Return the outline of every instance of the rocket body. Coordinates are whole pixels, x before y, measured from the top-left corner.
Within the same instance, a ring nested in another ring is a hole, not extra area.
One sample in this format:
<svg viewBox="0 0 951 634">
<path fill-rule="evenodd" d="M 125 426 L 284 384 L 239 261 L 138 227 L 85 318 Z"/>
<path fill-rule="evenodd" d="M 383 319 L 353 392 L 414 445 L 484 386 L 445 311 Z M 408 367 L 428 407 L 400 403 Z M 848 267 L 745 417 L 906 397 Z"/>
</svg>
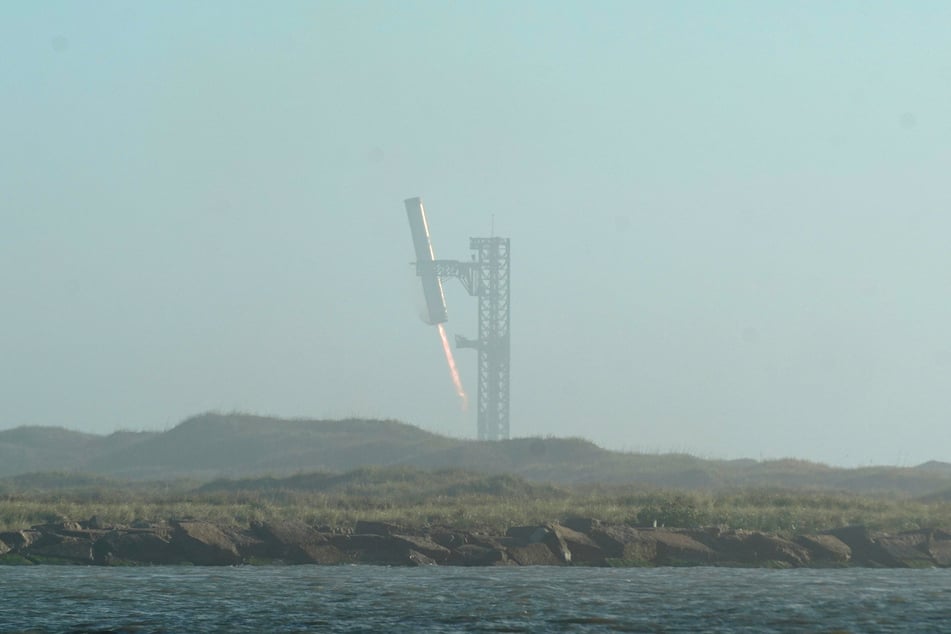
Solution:
<svg viewBox="0 0 951 634">
<path fill-rule="evenodd" d="M 442 283 L 435 269 L 435 258 L 424 208 L 420 198 L 409 198 L 404 201 L 412 235 L 417 260 L 416 262 L 417 274 L 420 278 L 427 308 L 427 323 L 434 325 L 448 321 L 446 302 Z"/>
</svg>

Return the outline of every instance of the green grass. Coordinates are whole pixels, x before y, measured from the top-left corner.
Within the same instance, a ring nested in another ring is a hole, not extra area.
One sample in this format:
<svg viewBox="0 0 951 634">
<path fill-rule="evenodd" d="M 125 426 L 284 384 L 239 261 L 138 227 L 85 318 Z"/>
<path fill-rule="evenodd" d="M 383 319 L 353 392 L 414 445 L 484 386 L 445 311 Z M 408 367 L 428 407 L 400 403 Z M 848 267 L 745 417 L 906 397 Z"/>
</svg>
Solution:
<svg viewBox="0 0 951 634">
<path fill-rule="evenodd" d="M 12 566 L 31 565 L 35 565 L 35 562 L 20 555 L 12 553 L 8 553 L 0 556 L 0 566 Z"/>
<path fill-rule="evenodd" d="M 193 518 L 243 526 L 254 520 L 302 520 L 310 524 L 349 527 L 359 520 L 383 520 L 418 528 L 445 525 L 462 529 L 501 532 L 511 526 L 563 520 L 570 517 L 592 517 L 606 522 L 675 527 L 717 526 L 785 533 L 809 533 L 857 523 L 889 532 L 929 527 L 951 527 L 951 503 L 944 501 L 927 502 L 897 495 L 860 495 L 852 493 L 809 492 L 774 489 L 750 489 L 721 492 L 702 492 L 629 486 L 558 486 L 532 483 L 515 476 L 482 474 L 455 469 L 427 470 L 403 467 L 360 469 L 341 474 L 311 473 L 276 479 L 220 480 L 204 484 L 186 481 L 130 484 L 115 480 L 49 475 L 0 482 L 0 530 L 15 530 L 42 523 L 84 519 L 94 516 L 109 524 L 127 524 L 137 521 L 157 522 L 171 518 Z"/>
</svg>

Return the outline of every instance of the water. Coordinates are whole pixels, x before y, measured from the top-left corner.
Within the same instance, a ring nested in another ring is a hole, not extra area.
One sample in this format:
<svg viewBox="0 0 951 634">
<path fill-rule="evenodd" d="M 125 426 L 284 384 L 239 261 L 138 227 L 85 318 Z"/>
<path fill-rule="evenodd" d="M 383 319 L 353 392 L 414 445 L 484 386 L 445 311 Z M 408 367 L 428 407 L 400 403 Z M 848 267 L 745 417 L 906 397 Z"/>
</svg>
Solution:
<svg viewBox="0 0 951 634">
<path fill-rule="evenodd" d="M 363 566 L 325 567 L 316 566 L 215 568 L 187 567 L 112 568 L 34 566 L 0 568 L 0 632 L 548 632 L 951 632 L 951 570 L 763 570 L 707 568 L 609 569 L 587 568 L 394 568 Z"/>
</svg>

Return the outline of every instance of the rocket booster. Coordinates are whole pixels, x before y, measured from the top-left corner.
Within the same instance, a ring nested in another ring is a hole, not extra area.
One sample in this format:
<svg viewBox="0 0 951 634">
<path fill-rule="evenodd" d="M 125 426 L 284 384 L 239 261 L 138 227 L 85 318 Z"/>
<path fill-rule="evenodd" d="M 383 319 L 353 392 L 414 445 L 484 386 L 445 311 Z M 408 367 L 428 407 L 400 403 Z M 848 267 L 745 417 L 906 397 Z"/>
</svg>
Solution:
<svg viewBox="0 0 951 634">
<path fill-rule="evenodd" d="M 420 278 L 427 307 L 428 323 L 433 325 L 448 322 L 447 308 L 442 283 L 435 269 L 435 258 L 424 208 L 420 198 L 416 197 L 404 200 L 417 258 L 416 264 L 417 274 Z"/>
</svg>

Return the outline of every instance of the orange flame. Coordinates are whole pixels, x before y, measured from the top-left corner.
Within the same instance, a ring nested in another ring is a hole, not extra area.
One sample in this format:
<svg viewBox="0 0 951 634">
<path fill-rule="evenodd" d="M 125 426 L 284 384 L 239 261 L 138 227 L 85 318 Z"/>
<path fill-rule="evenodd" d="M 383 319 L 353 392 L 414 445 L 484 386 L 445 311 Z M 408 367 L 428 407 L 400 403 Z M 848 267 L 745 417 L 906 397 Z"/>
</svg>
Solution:
<svg viewBox="0 0 951 634">
<path fill-rule="evenodd" d="M 461 402 L 461 407 L 464 412 L 468 407 L 468 397 L 463 387 L 446 333 L 443 323 L 437 324 L 444 351 L 450 371 L 453 384 Z"/>
</svg>

